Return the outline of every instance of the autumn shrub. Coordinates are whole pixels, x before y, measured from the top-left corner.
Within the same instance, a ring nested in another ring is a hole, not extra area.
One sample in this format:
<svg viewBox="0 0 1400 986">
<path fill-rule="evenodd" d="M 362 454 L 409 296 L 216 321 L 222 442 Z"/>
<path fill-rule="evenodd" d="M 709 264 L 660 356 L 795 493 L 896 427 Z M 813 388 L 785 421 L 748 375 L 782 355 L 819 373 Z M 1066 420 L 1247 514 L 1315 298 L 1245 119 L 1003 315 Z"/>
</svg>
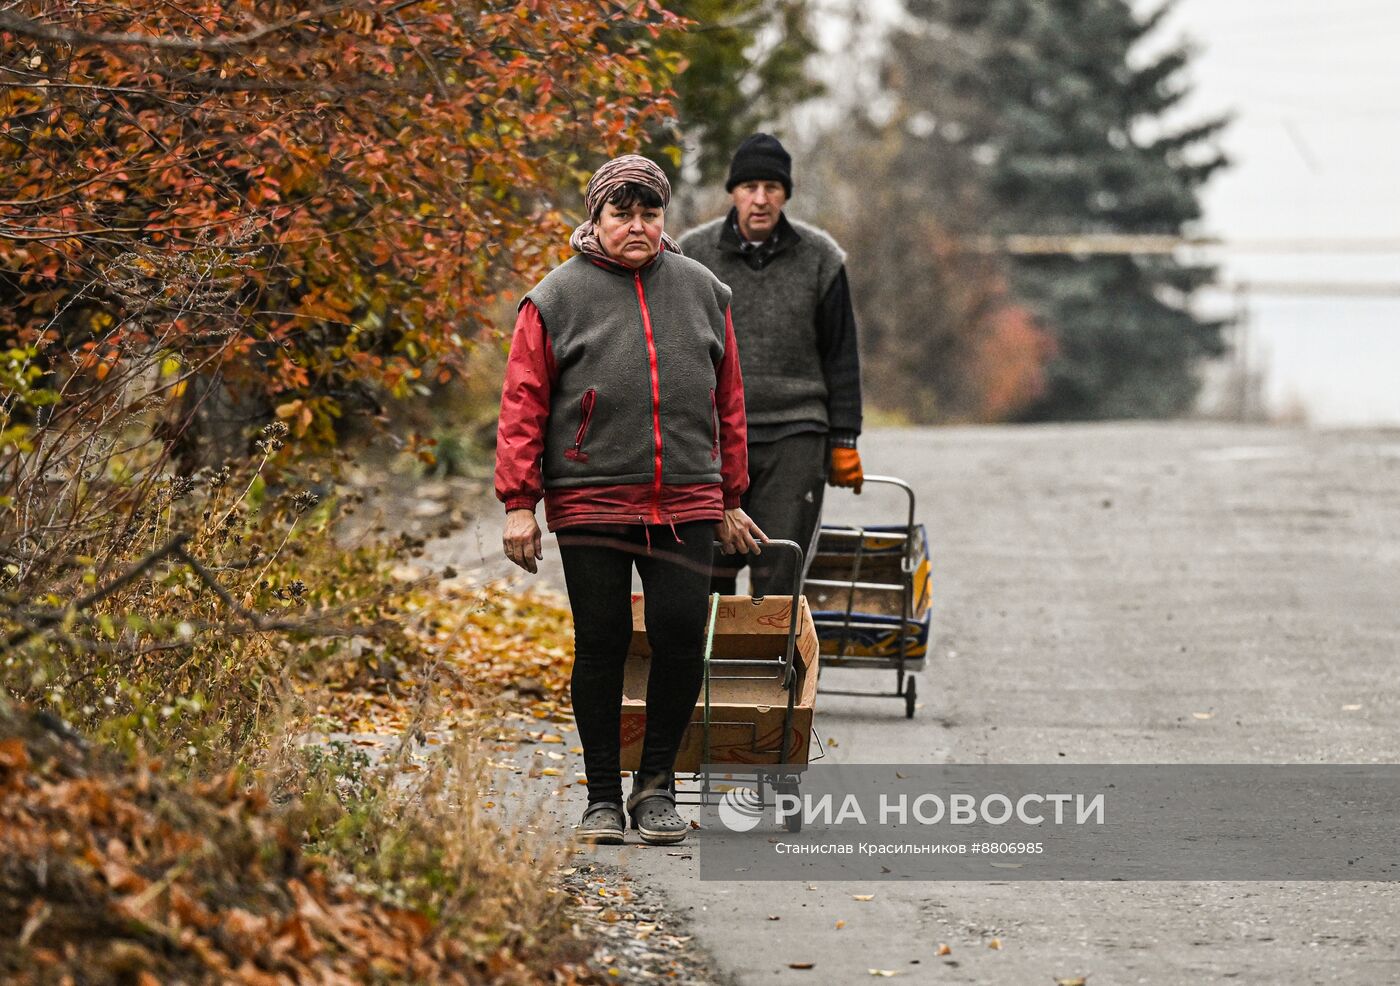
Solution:
<svg viewBox="0 0 1400 986">
<path fill-rule="evenodd" d="M 531 868 L 514 864 L 513 846 L 500 830 L 459 821 L 455 829 L 473 838 L 452 838 L 448 825 L 392 825 L 392 831 L 444 840 L 419 851 L 436 856 L 435 865 L 379 863 L 372 879 L 346 876 L 336 858 L 306 851 L 296 820 L 230 771 L 197 784 L 172 781 L 158 762 L 138 757 L 134 762 L 86 744 L 51 715 L 17 710 L 0 698 L 0 938 L 0 979 L 13 984 L 88 982 L 247 984 L 300 982 L 567 983 L 593 980 L 579 960 L 587 948 L 558 923 L 558 899 Z M 402 882 L 397 893 L 391 879 L 407 872 L 419 873 L 419 883 Z M 402 803 L 427 804 L 427 798 L 409 796 Z M 447 777 L 432 767 L 424 776 Z"/>
<path fill-rule="evenodd" d="M 0 330 L 17 346 L 34 346 L 46 373 L 111 370 L 136 350 L 157 346 L 189 381 L 170 412 L 183 421 L 209 426 L 214 404 L 231 400 L 251 422 L 281 415 L 299 439 L 331 445 L 346 416 L 378 413 L 386 399 L 420 397 L 464 373 L 477 335 L 495 330 L 500 297 L 539 277 L 563 256 L 572 219 L 567 213 L 593 166 L 661 127 L 671 118 L 667 60 L 652 56 L 645 43 L 678 20 L 658 4 L 544 0 L 360 0 L 313 7 L 287 0 L 22 2 L 0 9 Z"/>
<path fill-rule="evenodd" d="M 326 884 L 325 894 L 349 892 L 358 907 L 412 915 L 406 935 L 423 948 L 437 941 L 469 966 L 548 962 L 561 939 L 559 902 L 546 866 L 552 840 L 495 822 L 483 803 L 491 755 L 481 747 L 498 695 L 528 690 L 550 716 L 561 683 L 563 614 L 491 586 L 446 588 L 422 563 L 423 539 L 399 533 L 346 543 L 337 524 L 364 509 L 364 493 L 337 480 L 337 458 L 302 457 L 288 426 L 276 421 L 253 436 L 253 455 L 181 476 L 160 436 L 164 394 L 180 377 L 165 372 L 158 352 L 123 360 L 103 376 L 76 374 L 49 388 L 21 348 L 5 353 L 0 459 L 1 636 L 0 707 L 19 701 L 62 731 L 87 737 L 192 798 L 218 780 L 254 799 L 272 797 L 265 820 Z M 174 868 L 195 866 L 177 854 L 150 858 L 139 879 L 106 879 L 133 866 L 126 858 L 95 866 L 102 904 L 93 909 L 39 895 L 17 875 L 7 888 L 12 913 L 36 928 L 15 969 L 41 954 L 59 930 L 95 936 L 128 906 L 157 915 L 214 913 L 199 887 L 179 881 L 148 895 Z M 243 911 L 267 906 L 283 918 L 256 917 L 261 969 L 310 958 L 277 955 L 289 900 L 248 892 L 237 901 Z M 399 752 L 374 763 L 321 740 L 331 730 L 379 731 L 400 736 Z M 128 962 L 161 978 L 188 970 L 148 959 L 170 943 L 160 934 L 137 938 L 121 958 L 80 951 L 73 962 Z M 215 881 L 220 867 L 247 867 L 244 854 L 190 843 L 201 878 Z M 45 824 L 62 822 L 57 805 L 12 804 L 16 819 L 34 810 Z M 38 842 L 9 847 L 42 867 L 54 847 Z M 64 916 L 40 935 L 41 912 L 22 910 L 34 898 Z M 428 732 L 451 726 L 451 741 L 425 747 Z M 539 654 L 524 642 L 540 625 Z"/>
<path fill-rule="evenodd" d="M 0 708 L 19 701 L 65 734 L 84 735 L 189 798 L 217 783 L 243 793 L 286 851 L 308 855 L 294 870 L 300 886 L 330 913 L 343 906 L 360 929 L 407 937 L 430 957 L 479 969 L 555 962 L 562 917 L 548 866 L 553 839 L 496 821 L 483 803 L 492 757 L 483 745 L 502 695 L 528 692 L 542 716 L 557 715 L 567 625 L 559 609 L 489 586 L 447 588 L 422 563 L 423 539 L 399 533 L 345 544 L 336 523 L 363 509 L 364 494 L 337 481 L 335 459 L 296 460 L 295 438 L 281 422 L 261 429 L 251 457 L 179 476 L 155 433 L 160 407 L 150 396 L 169 382 L 153 359 L 142 373 L 133 359 L 99 381 L 46 392 L 18 352 L 9 353 L 6 438 L 0 463 L 0 541 L 5 553 L 0 628 L 7 646 L 0 664 Z M 107 878 L 134 868 L 125 856 L 84 871 L 82 861 L 61 861 L 106 894 L 93 909 L 39 895 L 18 877 L 0 889 L 0 907 L 36 929 L 14 969 L 40 956 L 67 961 L 50 946 L 62 928 L 94 936 L 128 908 L 170 922 L 231 921 L 259 942 L 253 963 L 264 970 L 311 964 L 312 953 L 282 955 L 297 900 L 240 890 L 236 907 L 252 917 L 222 916 L 206 897 L 222 866 L 247 867 L 245 852 L 191 843 L 197 880 L 163 879 L 194 865 L 180 853 L 151 856 L 135 878 Z M 159 977 L 187 973 L 183 961 L 219 982 L 219 970 L 176 949 L 181 962 L 149 959 L 171 945 L 165 933 L 140 937 L 117 957 L 78 950 L 72 962 L 123 962 Z M 387 756 L 373 761 L 354 746 L 324 740 L 332 730 L 378 731 L 399 737 Z M 61 823 L 57 805 L 12 804 L 14 815 Z M 64 917 L 39 934 L 48 917 L 20 908 L 34 898 Z M 53 845 L 38 842 L 10 847 L 16 852 L 52 853 Z M 428 744 L 428 733 L 451 726 L 450 740 Z M 135 833 L 98 841 L 104 854 L 114 838 L 141 845 Z M 132 813 L 123 824 L 157 825 Z"/>
<path fill-rule="evenodd" d="M 413 547 L 401 543 L 341 548 L 330 530 L 336 510 L 350 510 L 325 466 L 285 467 L 287 426 L 274 422 L 258 438 L 256 459 L 234 460 L 189 476 L 172 473 L 155 425 L 162 382 L 155 360 L 144 374 L 134 359 L 89 388 L 18 389 L 0 404 L 12 422 L 24 403 L 47 411 L 42 428 L 10 424 L 0 458 L 0 548 L 4 553 L 0 623 L 6 646 L 0 681 L 11 696 L 43 705 L 77 728 L 123 748 L 160 752 L 200 773 L 243 760 L 265 740 L 269 723 L 285 717 L 299 694 L 292 684 L 342 650 L 350 634 L 376 641 L 377 668 L 390 668 L 406 648 L 388 570 Z M 10 351 L 10 363 L 23 363 L 23 351 Z"/>
</svg>

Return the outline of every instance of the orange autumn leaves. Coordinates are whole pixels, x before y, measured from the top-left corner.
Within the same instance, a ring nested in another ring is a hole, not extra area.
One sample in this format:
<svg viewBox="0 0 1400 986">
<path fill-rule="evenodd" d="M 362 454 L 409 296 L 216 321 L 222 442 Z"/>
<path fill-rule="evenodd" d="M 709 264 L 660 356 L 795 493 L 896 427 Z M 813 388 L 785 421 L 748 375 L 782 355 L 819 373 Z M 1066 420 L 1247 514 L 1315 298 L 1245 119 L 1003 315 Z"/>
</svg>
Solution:
<svg viewBox="0 0 1400 986">
<path fill-rule="evenodd" d="M 15 863 L 0 873 L 0 913 L 6 927 L 16 927 L 28 961 L 20 966 L 20 981 L 59 981 L 65 971 L 135 982 L 198 981 L 263 984 L 303 981 L 350 981 L 356 970 L 373 967 L 419 976 L 439 968 L 443 959 L 421 949 L 429 929 L 390 910 L 330 889 L 263 812 L 260 800 L 237 792 L 234 784 L 211 784 L 194 793 L 178 792 L 148 769 L 110 770 L 82 753 L 76 745 L 31 727 L 27 738 L 11 735 L 0 741 L 0 856 Z M 6 718 L 6 732 L 25 726 Z"/>
<path fill-rule="evenodd" d="M 654 3 L 618 5 L 579 0 L 509 4 L 462 0 L 366 0 L 317 8 L 284 0 L 169 4 L 156 0 L 124 0 L 102 5 L 17 4 L 0 19 L 0 70 L 0 265 L 16 273 L 0 299 L 0 321 L 23 342 L 45 340 L 93 371 L 122 359 L 131 346 L 155 345 L 284 409 L 296 433 L 330 440 L 334 418 L 378 391 L 404 397 L 462 371 L 472 339 L 493 322 L 499 293 L 556 263 L 570 224 L 560 209 L 600 157 L 629 148 L 671 113 L 659 64 L 641 48 L 656 30 L 678 23 Z"/>
<path fill-rule="evenodd" d="M 0 726 L 0 861 L 0 925 L 17 933 L 20 965 L 11 967 L 6 982 L 116 981 L 151 984 L 180 981 L 272 986 L 301 982 L 352 983 L 371 981 L 458 983 L 539 981 L 521 957 L 505 947 L 473 948 L 451 935 L 441 935 L 427 916 L 362 897 L 303 852 L 260 795 L 243 791 L 232 773 L 187 790 L 163 778 L 157 763 L 128 768 L 93 754 L 45 726 L 39 717 L 1 714 Z M 565 961 L 548 970 L 549 981 L 567 983 L 589 978 L 585 969 Z"/>
</svg>

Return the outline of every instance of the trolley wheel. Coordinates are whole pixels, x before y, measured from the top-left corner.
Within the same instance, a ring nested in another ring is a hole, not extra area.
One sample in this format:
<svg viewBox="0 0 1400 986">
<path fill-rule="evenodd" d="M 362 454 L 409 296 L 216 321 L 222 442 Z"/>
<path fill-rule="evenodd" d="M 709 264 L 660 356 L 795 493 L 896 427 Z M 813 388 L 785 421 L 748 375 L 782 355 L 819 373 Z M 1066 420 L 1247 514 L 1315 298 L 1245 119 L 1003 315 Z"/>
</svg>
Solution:
<svg viewBox="0 0 1400 986">
<path fill-rule="evenodd" d="M 786 830 L 791 833 L 801 832 L 803 821 L 801 812 L 785 816 L 784 822 Z M 799 785 L 795 784 L 787 784 L 775 785 L 775 792 L 790 795 L 795 797 L 799 796 Z"/>
<path fill-rule="evenodd" d="M 907 677 L 904 693 L 906 718 L 913 719 L 915 712 L 917 691 L 915 676 L 911 675 Z"/>
</svg>

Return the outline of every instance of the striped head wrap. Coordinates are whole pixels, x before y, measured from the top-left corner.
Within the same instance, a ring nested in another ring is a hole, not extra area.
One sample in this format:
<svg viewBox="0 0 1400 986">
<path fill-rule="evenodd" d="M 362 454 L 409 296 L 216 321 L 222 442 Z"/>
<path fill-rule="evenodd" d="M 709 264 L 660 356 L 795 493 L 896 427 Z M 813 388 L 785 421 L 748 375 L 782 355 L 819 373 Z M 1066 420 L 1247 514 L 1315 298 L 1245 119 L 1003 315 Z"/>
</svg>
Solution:
<svg viewBox="0 0 1400 986">
<path fill-rule="evenodd" d="M 670 184 L 663 170 L 651 160 L 636 154 L 626 154 L 610 160 L 597 169 L 589 181 L 585 193 L 585 205 L 589 219 L 575 229 L 570 239 L 570 245 L 576 252 L 590 254 L 608 259 L 602 247 L 596 227 L 604 205 L 619 188 L 627 184 L 638 184 L 653 189 L 660 197 L 664 208 L 669 205 L 671 194 Z M 680 254 L 680 248 L 672 238 L 662 233 L 662 249 Z"/>
</svg>

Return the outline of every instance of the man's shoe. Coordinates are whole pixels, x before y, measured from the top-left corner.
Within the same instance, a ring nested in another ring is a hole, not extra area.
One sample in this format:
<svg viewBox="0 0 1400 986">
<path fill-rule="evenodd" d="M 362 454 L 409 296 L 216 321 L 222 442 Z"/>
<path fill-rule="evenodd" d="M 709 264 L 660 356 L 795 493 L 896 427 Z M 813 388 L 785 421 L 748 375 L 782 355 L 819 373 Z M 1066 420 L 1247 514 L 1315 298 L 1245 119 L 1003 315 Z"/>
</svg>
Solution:
<svg viewBox="0 0 1400 986">
<path fill-rule="evenodd" d="M 624 843 L 625 823 L 622 805 L 611 802 L 597 802 L 588 806 L 578 827 L 575 832 L 575 840 L 583 842 L 607 845 L 619 845 Z"/>
<path fill-rule="evenodd" d="M 648 794 L 630 806 L 631 822 L 633 828 L 638 830 L 643 842 L 656 845 L 669 845 L 679 843 L 686 838 L 688 827 L 675 810 L 673 797 L 663 790 Z"/>
</svg>

